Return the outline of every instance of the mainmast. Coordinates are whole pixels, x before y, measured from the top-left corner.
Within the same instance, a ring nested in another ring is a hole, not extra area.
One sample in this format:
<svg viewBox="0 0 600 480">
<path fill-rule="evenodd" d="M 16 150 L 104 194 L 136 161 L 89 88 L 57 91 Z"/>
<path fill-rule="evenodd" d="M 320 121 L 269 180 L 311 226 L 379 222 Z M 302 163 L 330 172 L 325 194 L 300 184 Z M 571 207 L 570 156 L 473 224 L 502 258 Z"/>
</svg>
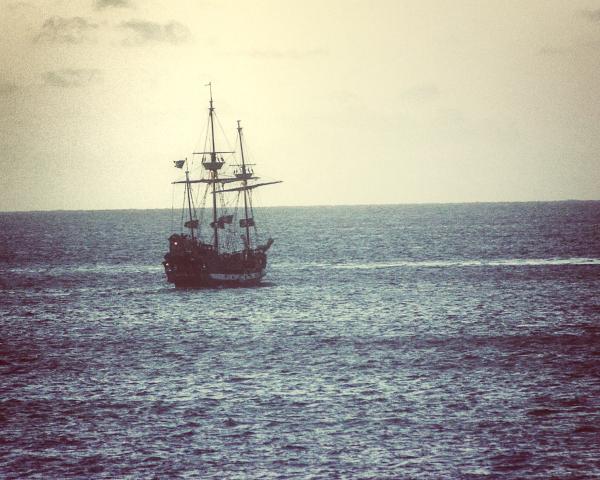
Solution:
<svg viewBox="0 0 600 480">
<path fill-rule="evenodd" d="M 240 119 L 237 122 L 238 127 L 237 127 L 239 139 L 240 146 L 242 174 L 243 181 L 242 182 L 243 187 L 247 187 L 247 179 L 245 162 L 243 146 L 242 135 L 242 128 L 240 124 Z M 248 192 L 247 188 L 244 188 L 243 191 L 244 200 L 245 222 L 246 237 L 245 246 L 246 251 L 250 250 L 250 236 L 248 214 L 248 197 L 247 199 Z"/>
<path fill-rule="evenodd" d="M 219 245 L 218 235 L 217 210 L 216 181 L 218 177 L 216 165 L 217 165 L 217 157 L 215 145 L 214 125 L 213 114 L 214 111 L 212 93 L 212 88 L 211 83 L 209 83 L 210 95 L 209 118 L 211 130 L 211 150 L 210 155 L 212 168 L 211 169 L 212 188 L 213 206 L 213 213 L 214 249 L 216 253 L 218 253 Z"/>
</svg>

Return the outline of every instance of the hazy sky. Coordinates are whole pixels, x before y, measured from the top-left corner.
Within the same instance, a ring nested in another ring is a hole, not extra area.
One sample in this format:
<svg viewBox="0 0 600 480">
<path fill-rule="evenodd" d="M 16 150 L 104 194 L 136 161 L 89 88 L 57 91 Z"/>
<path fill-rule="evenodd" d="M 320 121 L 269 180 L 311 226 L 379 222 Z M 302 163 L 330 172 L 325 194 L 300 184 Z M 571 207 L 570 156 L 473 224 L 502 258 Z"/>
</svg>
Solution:
<svg viewBox="0 0 600 480">
<path fill-rule="evenodd" d="M 284 179 L 284 184 L 264 188 L 260 195 L 262 205 L 285 205 L 600 199 L 600 1 L 566 0 L 429 1 L 341 0 L 264 1 L 156 0 L 0 0 L 0 210 L 148 208 L 170 208 L 172 200 L 173 160 L 188 156 L 199 146 L 206 122 L 208 93 L 205 83 L 213 82 L 216 110 L 232 144 L 236 119 L 242 119 L 250 153 L 264 179 Z"/>
</svg>

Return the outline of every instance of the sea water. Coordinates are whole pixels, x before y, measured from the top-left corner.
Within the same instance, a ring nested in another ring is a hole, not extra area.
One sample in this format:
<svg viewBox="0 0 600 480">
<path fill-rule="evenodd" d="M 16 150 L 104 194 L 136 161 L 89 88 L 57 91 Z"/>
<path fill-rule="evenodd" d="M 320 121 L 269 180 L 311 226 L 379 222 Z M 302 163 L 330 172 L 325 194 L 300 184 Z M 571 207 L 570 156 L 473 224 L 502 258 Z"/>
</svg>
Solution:
<svg viewBox="0 0 600 480">
<path fill-rule="evenodd" d="M 161 265 L 173 219 L 169 210 L 11 213 L 0 214 L 0 478 L 411 478 L 600 478 L 600 202 L 534 203 L 268 208 L 256 212 L 258 228 L 276 239 L 269 253 L 269 274 L 260 288 L 180 290 L 167 283 Z"/>
</svg>

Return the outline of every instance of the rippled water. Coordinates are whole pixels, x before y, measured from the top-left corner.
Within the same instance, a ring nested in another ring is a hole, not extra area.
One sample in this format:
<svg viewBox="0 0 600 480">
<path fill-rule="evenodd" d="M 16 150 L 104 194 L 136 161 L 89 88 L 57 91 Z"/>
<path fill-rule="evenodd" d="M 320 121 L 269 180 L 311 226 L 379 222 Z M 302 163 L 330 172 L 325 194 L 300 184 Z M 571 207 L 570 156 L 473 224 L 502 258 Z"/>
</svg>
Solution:
<svg viewBox="0 0 600 480">
<path fill-rule="evenodd" d="M 270 254 L 269 280 L 262 287 L 227 290 L 176 290 L 164 280 L 160 264 L 171 224 L 169 211 L 60 212 L 0 214 L 0 478 L 599 478 L 600 466 L 600 202 L 264 209 L 261 214 L 276 242 Z"/>
</svg>

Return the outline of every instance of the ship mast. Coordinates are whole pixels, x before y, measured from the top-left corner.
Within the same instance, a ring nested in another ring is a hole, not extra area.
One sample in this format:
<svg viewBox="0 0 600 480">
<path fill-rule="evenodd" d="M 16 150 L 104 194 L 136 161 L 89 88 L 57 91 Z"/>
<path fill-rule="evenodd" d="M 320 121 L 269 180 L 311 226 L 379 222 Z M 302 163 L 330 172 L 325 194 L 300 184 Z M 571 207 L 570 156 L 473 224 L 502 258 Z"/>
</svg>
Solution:
<svg viewBox="0 0 600 480">
<path fill-rule="evenodd" d="M 186 183 L 185 188 L 186 186 L 188 204 L 189 214 L 190 229 L 191 235 L 192 240 L 194 240 L 194 229 L 193 214 L 192 207 L 191 192 L 191 188 L 189 176 L 189 170 L 187 162 L 187 158 L 185 159 L 186 163 Z"/>
<path fill-rule="evenodd" d="M 218 253 L 219 246 L 217 216 L 217 206 L 216 183 L 218 177 L 217 168 L 213 168 L 211 170 L 212 188 L 213 210 L 214 251 Z M 214 112 L 211 83 L 208 84 L 210 91 L 210 100 L 209 115 L 211 131 L 211 146 L 212 148 L 210 153 L 212 166 L 216 167 L 217 161 L 215 144 L 214 127 L 213 112 Z"/>
<path fill-rule="evenodd" d="M 250 236 L 248 214 L 248 196 L 247 183 L 247 179 L 245 162 L 243 146 L 242 137 L 242 128 L 240 124 L 240 119 L 237 122 L 238 127 L 237 127 L 239 139 L 240 146 L 242 174 L 243 179 L 242 184 L 244 188 L 243 191 L 244 200 L 245 222 L 246 237 L 245 248 L 246 252 L 250 250 Z"/>
</svg>

